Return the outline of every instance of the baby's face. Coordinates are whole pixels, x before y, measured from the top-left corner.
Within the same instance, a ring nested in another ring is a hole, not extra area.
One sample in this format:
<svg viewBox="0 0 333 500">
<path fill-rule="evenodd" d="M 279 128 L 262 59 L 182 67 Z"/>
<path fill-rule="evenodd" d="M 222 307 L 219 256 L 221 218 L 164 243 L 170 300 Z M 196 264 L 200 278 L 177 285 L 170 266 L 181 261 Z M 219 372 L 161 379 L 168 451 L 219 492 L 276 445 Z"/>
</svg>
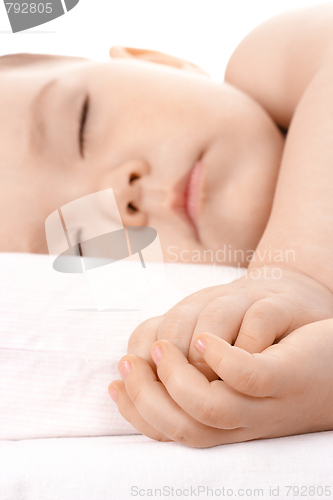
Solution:
<svg viewBox="0 0 333 500">
<path fill-rule="evenodd" d="M 283 146 L 283 136 L 264 110 L 246 95 L 225 83 L 219 84 L 201 76 L 153 63 L 117 59 L 106 62 L 62 58 L 57 60 L 0 71 L 0 251 L 47 252 L 44 224 L 49 214 L 63 205 L 80 197 L 108 188 L 113 189 L 124 225 L 149 225 L 157 230 L 162 245 L 165 261 L 179 260 L 211 263 L 211 257 L 216 263 L 223 258 L 219 249 L 247 251 L 256 247 L 269 217 Z M 239 251 L 235 259 L 232 252 L 231 265 L 243 262 Z"/>
</svg>

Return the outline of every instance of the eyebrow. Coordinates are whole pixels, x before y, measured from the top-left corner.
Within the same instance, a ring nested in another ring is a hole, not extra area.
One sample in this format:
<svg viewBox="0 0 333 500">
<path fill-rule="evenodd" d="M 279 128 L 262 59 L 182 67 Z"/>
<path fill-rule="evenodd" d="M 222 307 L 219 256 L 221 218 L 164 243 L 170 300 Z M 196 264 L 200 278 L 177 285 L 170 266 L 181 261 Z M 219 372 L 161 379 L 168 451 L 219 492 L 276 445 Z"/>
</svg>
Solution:
<svg viewBox="0 0 333 500">
<path fill-rule="evenodd" d="M 30 111 L 30 146 L 33 152 L 41 154 L 45 148 L 46 125 L 45 124 L 43 111 L 45 107 L 45 102 L 51 89 L 57 84 L 58 80 L 57 78 L 53 78 L 44 85 L 42 87 L 31 103 L 29 111 Z"/>
</svg>

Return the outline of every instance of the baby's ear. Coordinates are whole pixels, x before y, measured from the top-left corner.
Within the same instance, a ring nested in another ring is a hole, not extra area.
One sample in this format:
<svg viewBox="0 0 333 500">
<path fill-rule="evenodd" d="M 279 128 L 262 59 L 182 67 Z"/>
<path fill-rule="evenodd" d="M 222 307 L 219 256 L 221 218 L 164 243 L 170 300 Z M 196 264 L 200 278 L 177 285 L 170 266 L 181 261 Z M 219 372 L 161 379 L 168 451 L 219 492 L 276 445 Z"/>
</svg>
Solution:
<svg viewBox="0 0 333 500">
<path fill-rule="evenodd" d="M 187 72 L 195 73 L 202 76 L 209 77 L 207 73 L 199 67 L 192 63 L 182 59 L 163 53 L 155 51 L 150 50 L 126 47 L 118 46 L 112 46 L 109 52 L 111 58 L 129 58 L 151 62 L 173 67 L 183 70 Z"/>
</svg>

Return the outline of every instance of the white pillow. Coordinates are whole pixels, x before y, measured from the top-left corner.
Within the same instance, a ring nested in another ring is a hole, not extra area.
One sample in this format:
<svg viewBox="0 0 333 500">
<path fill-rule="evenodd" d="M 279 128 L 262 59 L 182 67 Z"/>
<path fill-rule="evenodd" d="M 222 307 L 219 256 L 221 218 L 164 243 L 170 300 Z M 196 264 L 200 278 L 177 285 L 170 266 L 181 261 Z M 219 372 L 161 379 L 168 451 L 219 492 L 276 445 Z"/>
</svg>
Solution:
<svg viewBox="0 0 333 500">
<path fill-rule="evenodd" d="M 54 272 L 49 255 L 9 254 L 0 254 L 0 439 L 20 439 L 53 437 L 117 435 L 138 433 L 120 415 L 117 408 L 108 396 L 107 387 L 112 380 L 119 377 L 117 370 L 118 361 L 126 352 L 128 338 L 135 327 L 147 318 L 163 313 L 188 294 L 205 287 L 229 282 L 244 274 L 244 270 L 222 266 L 179 264 L 166 264 L 166 284 L 142 301 L 140 310 L 129 310 L 97 311 L 86 275 L 63 274 Z"/>
</svg>

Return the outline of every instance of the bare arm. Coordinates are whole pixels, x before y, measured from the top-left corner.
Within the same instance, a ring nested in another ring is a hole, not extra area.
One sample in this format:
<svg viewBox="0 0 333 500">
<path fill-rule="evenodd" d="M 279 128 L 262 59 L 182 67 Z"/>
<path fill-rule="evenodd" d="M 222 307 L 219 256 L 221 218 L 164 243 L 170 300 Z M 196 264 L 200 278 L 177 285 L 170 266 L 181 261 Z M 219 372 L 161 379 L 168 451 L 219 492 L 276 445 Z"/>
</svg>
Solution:
<svg viewBox="0 0 333 500">
<path fill-rule="evenodd" d="M 288 129 L 298 103 L 312 79 L 322 66 L 333 60 L 333 3 L 287 12 L 272 18 L 260 25 L 245 37 L 235 50 L 230 59 L 225 72 L 225 81 L 239 88 L 251 96 L 265 108 L 279 126 Z"/>
<path fill-rule="evenodd" d="M 264 254 L 264 250 L 270 248 L 284 251 L 291 249 L 295 250 L 296 262 L 288 262 L 293 268 L 304 272 L 333 290 L 333 142 L 333 4 L 324 5 L 288 12 L 267 21 L 251 32 L 236 49 L 229 62 L 225 76 L 227 81 L 249 94 L 259 102 L 280 126 L 289 129 L 282 161 L 270 219 L 257 250 L 256 261 L 250 265 L 249 269 L 258 265 L 258 256 Z"/>
<path fill-rule="evenodd" d="M 271 215 L 266 229 L 257 249 L 257 255 L 270 245 L 275 249 L 293 249 L 295 253 L 295 262 L 288 262 L 288 265 L 311 276 L 333 291 L 333 134 L 333 63 L 323 67 L 314 78 L 301 99 L 295 113 L 288 133 Z"/>
</svg>

